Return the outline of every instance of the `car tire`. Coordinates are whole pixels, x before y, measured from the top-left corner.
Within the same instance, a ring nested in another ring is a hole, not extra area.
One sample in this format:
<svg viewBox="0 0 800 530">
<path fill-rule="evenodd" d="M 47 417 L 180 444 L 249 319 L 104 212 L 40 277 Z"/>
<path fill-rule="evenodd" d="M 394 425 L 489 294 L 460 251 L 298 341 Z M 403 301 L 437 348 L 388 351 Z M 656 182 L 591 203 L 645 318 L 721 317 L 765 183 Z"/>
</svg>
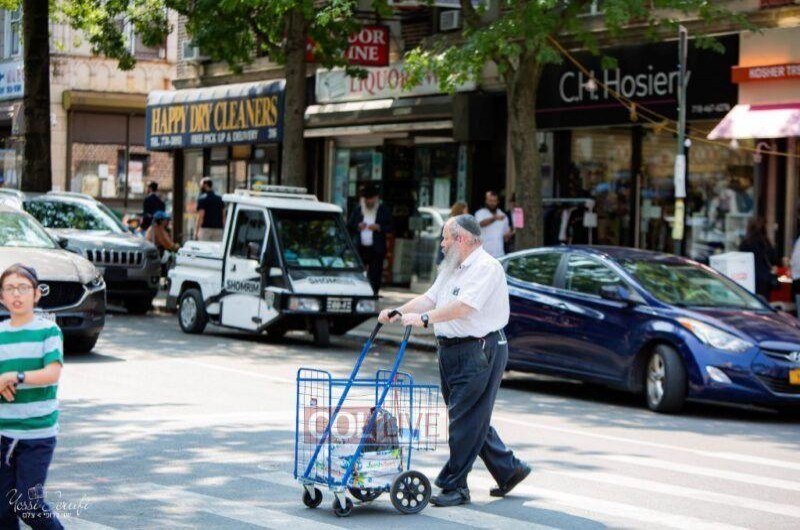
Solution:
<svg viewBox="0 0 800 530">
<path fill-rule="evenodd" d="M 64 349 L 65 353 L 78 354 L 83 354 L 90 353 L 95 346 L 99 338 L 99 334 L 98 336 L 84 337 L 85 336 L 77 337 L 65 337 L 64 342 Z"/>
<path fill-rule="evenodd" d="M 329 321 L 325 318 L 318 318 L 313 320 L 312 329 L 312 333 L 314 341 L 314 345 L 318 347 L 326 347 L 330 345 L 330 328 Z"/>
<path fill-rule="evenodd" d="M 127 299 L 124 304 L 129 314 L 136 315 L 143 315 L 150 311 L 153 307 L 152 303 L 153 299 L 148 297 L 149 298 L 135 298 Z"/>
<path fill-rule="evenodd" d="M 199 334 L 203 332 L 208 322 L 208 316 L 206 312 L 205 304 L 200 291 L 195 288 L 189 288 L 181 296 L 178 305 L 178 318 L 179 324 L 183 332 L 190 334 Z"/>
<path fill-rule="evenodd" d="M 660 344 L 655 347 L 649 357 L 645 367 L 644 377 L 645 397 L 648 408 L 656 412 L 665 413 L 673 413 L 681 410 L 685 402 L 687 382 L 685 367 L 681 358 L 677 351 L 668 345 Z"/>
</svg>

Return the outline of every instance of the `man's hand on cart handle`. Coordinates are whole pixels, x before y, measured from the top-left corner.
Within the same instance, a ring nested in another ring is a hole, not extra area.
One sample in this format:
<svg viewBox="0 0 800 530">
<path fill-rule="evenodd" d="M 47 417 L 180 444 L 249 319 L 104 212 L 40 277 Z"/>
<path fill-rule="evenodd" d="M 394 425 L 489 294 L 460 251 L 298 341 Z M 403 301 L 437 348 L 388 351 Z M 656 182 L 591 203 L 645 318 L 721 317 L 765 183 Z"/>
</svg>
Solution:
<svg viewBox="0 0 800 530">
<path fill-rule="evenodd" d="M 402 317 L 402 313 L 396 309 L 383 309 L 379 315 L 378 320 L 381 324 L 385 324 L 394 322 L 398 320 Z"/>
</svg>

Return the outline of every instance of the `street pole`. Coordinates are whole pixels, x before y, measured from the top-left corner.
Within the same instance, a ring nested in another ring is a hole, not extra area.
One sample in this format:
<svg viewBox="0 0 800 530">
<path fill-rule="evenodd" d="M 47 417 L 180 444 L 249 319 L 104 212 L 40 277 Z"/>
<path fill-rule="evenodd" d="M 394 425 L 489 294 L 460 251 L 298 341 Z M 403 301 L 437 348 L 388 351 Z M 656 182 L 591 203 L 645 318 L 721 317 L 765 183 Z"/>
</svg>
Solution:
<svg viewBox="0 0 800 530">
<path fill-rule="evenodd" d="M 686 68 L 688 41 L 688 30 L 683 26 L 679 26 L 679 33 L 678 49 L 679 63 L 678 90 L 678 114 L 677 153 L 674 168 L 674 187 L 675 195 L 674 218 L 672 234 L 674 254 L 682 255 L 682 245 L 684 237 L 685 227 L 686 170 L 685 134 L 686 124 L 686 100 L 687 84 Z"/>
</svg>

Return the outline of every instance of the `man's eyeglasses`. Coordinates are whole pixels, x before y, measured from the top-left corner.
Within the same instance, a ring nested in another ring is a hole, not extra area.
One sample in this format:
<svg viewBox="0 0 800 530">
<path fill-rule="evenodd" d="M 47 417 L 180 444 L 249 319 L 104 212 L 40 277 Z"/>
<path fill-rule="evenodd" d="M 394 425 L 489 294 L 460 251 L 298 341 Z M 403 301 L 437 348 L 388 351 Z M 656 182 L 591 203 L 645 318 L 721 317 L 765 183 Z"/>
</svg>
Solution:
<svg viewBox="0 0 800 530">
<path fill-rule="evenodd" d="M 0 289 L 1 292 L 6 295 L 13 296 L 15 292 L 20 294 L 22 297 L 28 294 L 35 288 L 30 285 L 20 285 L 18 286 L 11 286 Z"/>
</svg>

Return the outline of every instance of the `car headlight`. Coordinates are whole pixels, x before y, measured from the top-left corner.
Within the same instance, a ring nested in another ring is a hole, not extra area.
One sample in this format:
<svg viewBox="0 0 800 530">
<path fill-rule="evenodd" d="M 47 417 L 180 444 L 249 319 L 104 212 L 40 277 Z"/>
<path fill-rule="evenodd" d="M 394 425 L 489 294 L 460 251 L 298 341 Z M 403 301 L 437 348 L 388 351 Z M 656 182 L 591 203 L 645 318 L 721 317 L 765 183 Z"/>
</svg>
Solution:
<svg viewBox="0 0 800 530">
<path fill-rule="evenodd" d="M 288 304 L 288 309 L 294 311 L 306 311 L 319 312 L 321 307 L 319 299 L 306 297 L 293 297 L 289 297 Z"/>
<path fill-rule="evenodd" d="M 700 341 L 717 349 L 732 352 L 743 352 L 754 346 L 753 344 L 715 327 L 693 319 L 685 318 L 679 318 L 678 321 L 681 325 L 693 333 Z"/>
<path fill-rule="evenodd" d="M 104 279 L 102 274 L 98 272 L 93 278 L 87 285 L 90 290 L 94 291 L 99 290 L 105 287 Z"/>
<path fill-rule="evenodd" d="M 375 300 L 369 299 L 359 300 L 356 306 L 356 313 L 372 313 L 376 311 L 376 304 Z"/>
</svg>

